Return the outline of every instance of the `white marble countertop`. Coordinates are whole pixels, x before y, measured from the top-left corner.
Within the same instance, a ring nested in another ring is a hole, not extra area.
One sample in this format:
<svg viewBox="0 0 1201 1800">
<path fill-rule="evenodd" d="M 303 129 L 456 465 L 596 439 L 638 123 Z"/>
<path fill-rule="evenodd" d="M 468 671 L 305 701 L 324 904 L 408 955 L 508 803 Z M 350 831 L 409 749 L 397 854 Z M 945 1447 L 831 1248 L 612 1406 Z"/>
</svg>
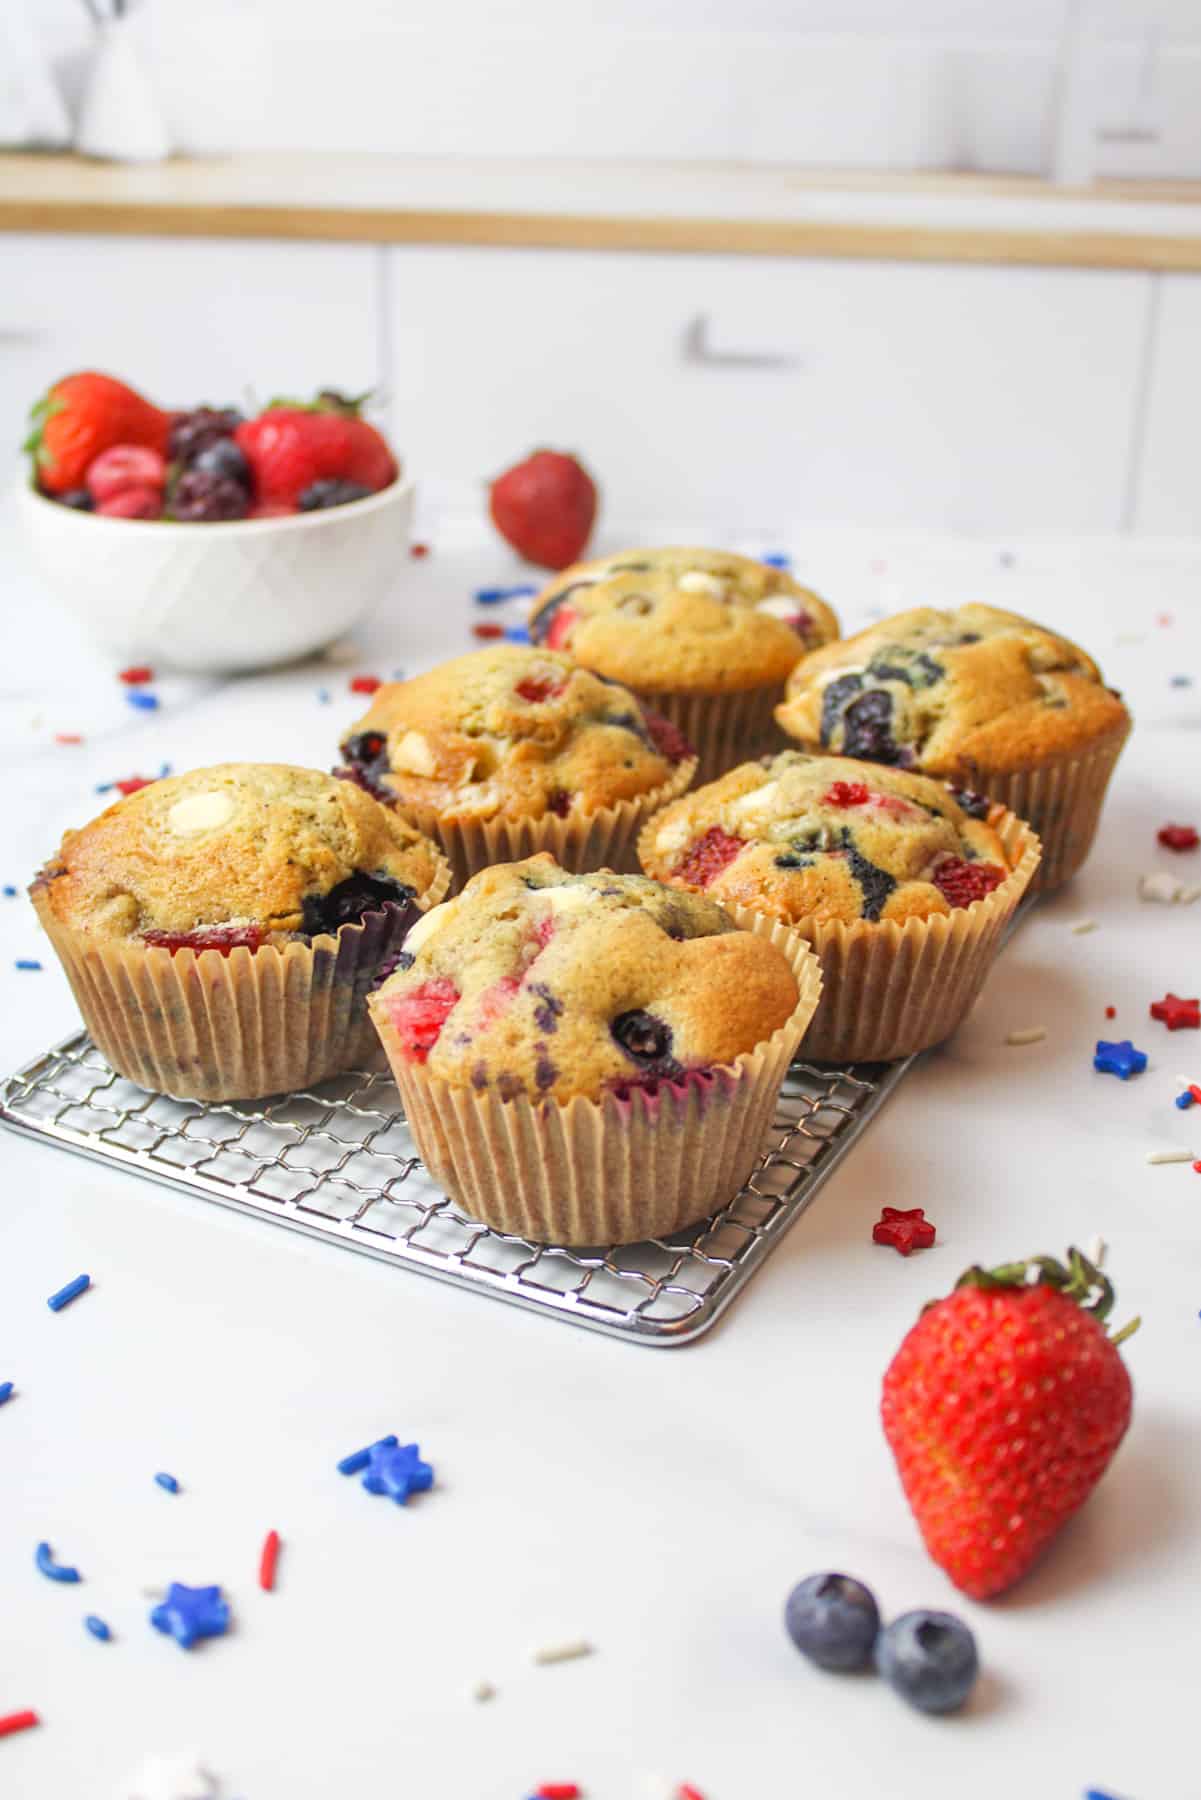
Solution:
<svg viewBox="0 0 1201 1800">
<path fill-rule="evenodd" d="M 1166 820 L 1201 822 L 1201 545 L 973 542 L 796 530 L 777 541 L 855 627 L 876 610 L 967 596 L 1018 606 L 1083 637 L 1138 718 L 1089 868 L 1023 926 L 956 1041 L 924 1060 L 724 1320 L 694 1347 L 662 1353 L 609 1341 L 348 1254 L 7 1134 L 0 1135 L 0 1371 L 19 1391 L 1 1413 L 0 1712 L 36 1707 L 43 1727 L 0 1742 L 0 1790 L 30 1800 L 104 1800 L 148 1752 L 200 1747 L 230 1800 L 320 1800 L 357 1792 L 519 1800 L 544 1779 L 577 1780 L 592 1800 L 665 1799 L 686 1779 L 712 1800 L 785 1792 L 851 1800 L 1007 1800 L 1015 1792 L 1074 1800 L 1090 1785 L 1127 1800 L 1187 1800 L 1197 1639 L 1192 1600 L 1201 1571 L 1201 1425 L 1193 1377 L 1201 1306 L 1201 1177 L 1187 1165 L 1148 1167 L 1149 1150 L 1201 1143 L 1201 1115 L 1174 1109 L 1178 1073 L 1201 1079 L 1201 1036 L 1150 1022 L 1150 1000 L 1201 987 L 1201 908 L 1140 904 L 1138 873 L 1163 867 L 1201 881 L 1201 862 L 1157 850 L 1154 830 Z M 1145 1319 L 1127 1352 L 1137 1395 L 1131 1433 L 1099 1494 L 1012 1598 L 983 1607 L 961 1599 L 921 1549 L 876 1418 L 882 1371 L 918 1309 L 968 1265 L 1105 1237 L 1122 1313 Z M 236 756 L 327 763 L 356 708 L 345 666 L 317 665 L 223 683 L 159 680 L 160 712 L 133 712 L 110 664 L 90 653 L 23 571 L 9 521 L 0 521 L 9 625 L 2 676 L 6 810 L 0 880 L 21 887 L 66 826 L 90 816 L 103 780 Z M 788 1587 L 823 1566 L 866 1578 L 887 1611 L 947 1604 L 971 1620 L 987 1671 L 966 1713 L 938 1723 L 907 1711 L 875 1680 L 821 1676 L 798 1659 L 780 1625 Z M 479 531 L 426 525 L 434 554 L 409 568 L 393 605 L 361 630 L 354 667 L 387 675 L 468 646 L 472 588 L 524 574 Z M 73 1028 L 73 1004 L 24 898 L 1 900 L 0 1066 L 8 1070 Z M 337 1457 L 390 1429 L 418 1438 L 439 1472 L 435 1492 L 403 1513 L 336 1477 Z M 188 1656 L 148 1628 L 142 1588 L 174 1580 L 225 1585 L 236 1629 Z M 883 1202 L 928 1209 L 939 1243 L 906 1261 L 869 1241 Z M 1125 1085 L 1091 1071 L 1099 1035 L 1133 1038 L 1151 1057 L 1146 1075 Z M 598 1654 L 554 1669 L 531 1667 L 532 1645 L 585 1636 Z M 39 1539 L 85 1571 L 81 1588 L 50 1585 L 32 1567 Z M 257 1592 L 257 1551 L 269 1526 L 285 1538 L 277 1594 Z M 56 1317 L 44 1297 L 84 1268 L 95 1290 Z M 82 1629 L 88 1610 L 109 1619 L 116 1641 L 98 1645 Z M 1046 1041 L 1009 1049 L 1007 1030 L 1038 1024 Z M 171 1499 L 152 1484 L 154 1470 L 174 1471 L 185 1491 Z M 482 1676 L 500 1690 L 488 1706 L 469 1697 Z"/>
</svg>

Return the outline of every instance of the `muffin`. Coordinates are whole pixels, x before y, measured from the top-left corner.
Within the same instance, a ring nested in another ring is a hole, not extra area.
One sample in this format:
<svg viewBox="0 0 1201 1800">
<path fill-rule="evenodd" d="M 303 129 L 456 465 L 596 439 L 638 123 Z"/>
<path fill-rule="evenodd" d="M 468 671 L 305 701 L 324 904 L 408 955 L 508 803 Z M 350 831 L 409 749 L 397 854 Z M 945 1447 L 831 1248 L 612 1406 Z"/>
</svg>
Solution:
<svg viewBox="0 0 1201 1800">
<path fill-rule="evenodd" d="M 735 554 L 693 548 L 662 548 L 631 551 L 564 569 L 536 600 L 528 626 L 534 642 L 564 651 L 603 677 L 627 684 L 667 717 L 699 751 L 699 780 L 710 780 L 735 763 L 780 746 L 780 737 L 772 716 L 787 677 L 801 657 L 838 636 L 838 622 L 828 605 L 781 570 Z"/>
<path fill-rule="evenodd" d="M 633 865 L 633 847 L 639 827 L 658 807 L 685 790 L 695 771 L 695 755 L 680 732 L 623 688 L 580 668 L 566 655 L 508 644 L 468 654 L 409 681 L 382 686 L 342 746 L 346 775 L 441 842 L 460 882 L 483 867 L 548 849 L 567 868 Z"/>
<path fill-rule="evenodd" d="M 965 605 L 950 613 L 927 608 L 905 612 L 808 657 L 794 670 L 776 718 L 787 733 L 813 751 L 825 749 L 919 771 L 990 796 L 1033 825 L 1042 838 L 1043 858 L 1036 885 L 1047 890 L 1062 885 L 1080 868 L 1093 842 L 1107 785 L 1130 728 L 1130 717 L 1119 695 L 1104 686 L 1097 665 L 1076 645 L 1014 614 L 981 605 Z"/>
<path fill-rule="evenodd" d="M 807 1061 L 885 1061 L 907 1055 L 942 1040 L 955 1029 L 977 996 L 1009 921 L 1038 864 L 1038 838 L 1005 809 L 977 795 L 959 794 L 929 778 L 866 762 L 787 751 L 758 763 L 746 764 L 671 805 L 645 827 L 638 848 L 646 873 L 674 887 L 710 894 L 741 920 L 758 915 L 782 923 L 811 944 L 822 965 L 822 999 L 804 1043 Z"/>
<path fill-rule="evenodd" d="M 179 1097 L 212 1100 L 257 1097 L 307 1085 L 360 1062 L 376 1048 L 364 997 L 399 952 L 410 924 L 447 891 L 450 871 L 435 844 L 359 788 L 319 772 L 282 765 L 229 763 L 154 782 L 122 799 L 81 830 L 71 831 L 30 888 L 34 906 L 66 971 L 88 1030 L 114 1070 L 144 1087 Z"/>
<path fill-rule="evenodd" d="M 567 873 L 546 854 L 484 871 L 414 928 L 397 971 L 368 1001 L 420 1152 L 431 1171 L 469 1214 L 508 1234 L 564 1244 L 601 1244 L 664 1236 L 716 1211 L 736 1194 L 757 1162 L 784 1074 L 818 999 L 817 967 L 804 944 L 783 930 L 743 931 L 710 899 L 671 892 L 639 876 Z"/>
</svg>

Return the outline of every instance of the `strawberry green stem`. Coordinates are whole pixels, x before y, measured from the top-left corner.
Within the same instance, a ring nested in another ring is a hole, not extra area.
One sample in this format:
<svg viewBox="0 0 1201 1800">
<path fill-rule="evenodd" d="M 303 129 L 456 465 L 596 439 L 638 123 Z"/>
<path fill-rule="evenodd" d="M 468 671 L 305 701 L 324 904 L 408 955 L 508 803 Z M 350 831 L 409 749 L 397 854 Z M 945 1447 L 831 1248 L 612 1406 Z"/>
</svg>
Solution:
<svg viewBox="0 0 1201 1800">
<path fill-rule="evenodd" d="M 1104 1325 L 1115 1303 L 1115 1291 L 1107 1276 L 1075 1246 L 1068 1249 L 1065 1263 L 1043 1254 L 987 1270 L 977 1265 L 965 1271 L 956 1284 L 956 1288 L 973 1287 L 986 1291 L 1023 1287 L 1031 1284 L 1031 1270 L 1038 1270 L 1036 1284 L 1050 1286 Z M 1132 1335 L 1141 1321 L 1137 1316 L 1110 1340 L 1117 1344 Z"/>
</svg>

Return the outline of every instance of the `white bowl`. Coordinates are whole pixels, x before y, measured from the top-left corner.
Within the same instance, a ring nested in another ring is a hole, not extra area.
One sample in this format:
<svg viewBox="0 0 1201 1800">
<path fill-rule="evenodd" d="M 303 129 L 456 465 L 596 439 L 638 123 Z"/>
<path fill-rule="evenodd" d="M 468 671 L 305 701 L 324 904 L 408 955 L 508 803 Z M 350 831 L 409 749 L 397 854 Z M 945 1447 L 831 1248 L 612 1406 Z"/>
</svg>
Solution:
<svg viewBox="0 0 1201 1800">
<path fill-rule="evenodd" d="M 34 558 L 45 580 L 90 638 L 117 656 L 193 672 L 237 672 L 286 662 L 317 650 L 343 634 L 381 601 L 407 564 L 415 485 L 398 481 L 369 498 L 327 510 L 264 519 L 214 523 L 124 520 L 75 510 L 49 500 L 22 481 L 20 504 Z"/>
</svg>

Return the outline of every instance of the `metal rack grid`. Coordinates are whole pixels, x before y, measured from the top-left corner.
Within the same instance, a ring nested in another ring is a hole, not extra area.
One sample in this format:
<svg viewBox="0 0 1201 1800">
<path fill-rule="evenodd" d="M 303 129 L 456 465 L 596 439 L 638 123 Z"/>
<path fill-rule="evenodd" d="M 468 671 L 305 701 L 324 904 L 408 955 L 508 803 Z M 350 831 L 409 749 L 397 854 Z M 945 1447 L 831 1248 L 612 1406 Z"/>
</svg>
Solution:
<svg viewBox="0 0 1201 1800">
<path fill-rule="evenodd" d="M 904 1075 L 912 1059 L 894 1065 L 792 1066 L 759 1165 L 743 1190 L 712 1219 L 668 1239 L 590 1250 L 538 1245 L 490 1230 L 460 1213 L 429 1178 L 415 1150 L 389 1074 L 356 1070 L 309 1090 L 265 1102 L 189 1103 L 146 1092 L 117 1075 L 82 1031 L 33 1060 L 0 1086 L 0 1119 L 14 1129 L 262 1218 L 473 1290 L 637 1343 L 668 1346 L 693 1340 L 714 1323 L 804 1209 Z"/>
</svg>

